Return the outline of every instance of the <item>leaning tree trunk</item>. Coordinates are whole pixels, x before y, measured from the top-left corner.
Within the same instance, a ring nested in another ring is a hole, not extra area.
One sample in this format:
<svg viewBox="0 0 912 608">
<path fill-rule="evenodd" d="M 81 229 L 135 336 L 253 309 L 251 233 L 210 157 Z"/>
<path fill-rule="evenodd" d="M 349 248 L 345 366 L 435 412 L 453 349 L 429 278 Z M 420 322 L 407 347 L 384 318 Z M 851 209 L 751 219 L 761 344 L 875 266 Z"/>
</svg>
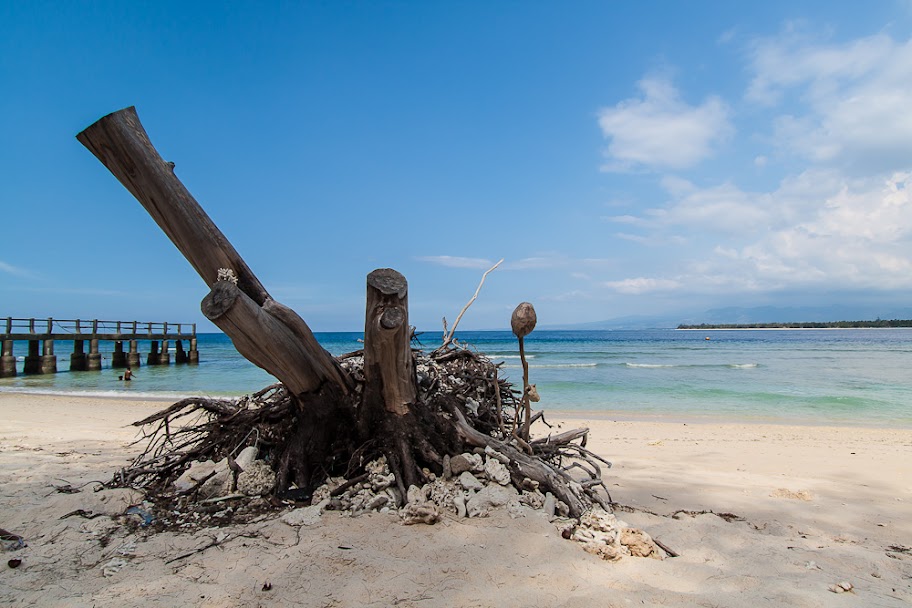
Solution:
<svg viewBox="0 0 912 608">
<path fill-rule="evenodd" d="M 87 147 L 136 198 L 213 291 L 202 303 L 203 313 L 229 336 L 244 356 L 278 378 L 295 394 L 318 392 L 325 382 L 346 393 L 351 383 L 333 357 L 321 347 L 304 321 L 290 309 L 274 301 L 250 268 L 173 172 L 175 164 L 164 161 L 152 144 L 132 106 L 104 117 L 77 135 L 77 139 Z M 236 289 L 222 288 L 215 290 L 221 275 L 224 283 L 235 282 Z"/>
<path fill-rule="evenodd" d="M 350 399 L 341 398 L 349 393 L 353 382 L 334 358 L 320 346 L 307 324 L 294 311 L 274 300 L 250 268 L 173 172 L 175 164 L 164 161 L 152 144 L 132 106 L 104 117 L 77 135 L 77 139 L 87 147 L 138 200 L 211 289 L 200 305 L 205 316 L 226 333 L 243 356 L 280 380 L 299 401 L 295 435 L 280 458 L 279 483 L 286 486 L 291 483 L 306 487 L 319 483 L 327 470 L 325 459 L 332 454 L 341 432 L 340 426 L 350 426 L 353 413 Z"/>
</svg>

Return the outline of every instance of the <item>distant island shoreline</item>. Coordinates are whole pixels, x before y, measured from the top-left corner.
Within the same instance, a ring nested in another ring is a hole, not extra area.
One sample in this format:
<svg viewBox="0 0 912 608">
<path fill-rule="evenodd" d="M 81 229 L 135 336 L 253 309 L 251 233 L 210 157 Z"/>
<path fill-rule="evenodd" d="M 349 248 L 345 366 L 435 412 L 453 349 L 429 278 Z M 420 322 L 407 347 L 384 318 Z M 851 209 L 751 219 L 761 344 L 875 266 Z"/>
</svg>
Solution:
<svg viewBox="0 0 912 608">
<path fill-rule="evenodd" d="M 681 330 L 767 330 L 790 329 L 879 329 L 912 328 L 912 320 L 882 320 L 878 319 L 874 321 L 853 321 L 766 323 L 732 324 L 679 324 L 676 329 Z"/>
</svg>

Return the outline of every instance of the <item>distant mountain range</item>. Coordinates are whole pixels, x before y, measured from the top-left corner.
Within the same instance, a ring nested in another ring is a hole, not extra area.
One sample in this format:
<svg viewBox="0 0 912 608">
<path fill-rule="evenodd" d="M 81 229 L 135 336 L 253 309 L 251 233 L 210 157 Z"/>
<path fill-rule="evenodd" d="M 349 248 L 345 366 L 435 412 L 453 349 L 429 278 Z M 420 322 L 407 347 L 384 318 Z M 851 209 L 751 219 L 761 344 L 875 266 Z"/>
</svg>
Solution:
<svg viewBox="0 0 912 608">
<path fill-rule="evenodd" d="M 752 307 L 729 307 L 712 309 L 697 313 L 686 313 L 679 316 L 665 315 L 657 316 L 638 315 L 619 317 L 601 321 L 573 324 L 542 326 L 538 329 L 561 330 L 628 330 L 662 328 L 675 328 L 681 324 L 740 324 L 806 322 L 855 321 L 884 319 L 912 319 L 912 307 L 884 309 L 875 307 L 834 305 L 825 307 L 776 307 L 772 306 Z"/>
</svg>

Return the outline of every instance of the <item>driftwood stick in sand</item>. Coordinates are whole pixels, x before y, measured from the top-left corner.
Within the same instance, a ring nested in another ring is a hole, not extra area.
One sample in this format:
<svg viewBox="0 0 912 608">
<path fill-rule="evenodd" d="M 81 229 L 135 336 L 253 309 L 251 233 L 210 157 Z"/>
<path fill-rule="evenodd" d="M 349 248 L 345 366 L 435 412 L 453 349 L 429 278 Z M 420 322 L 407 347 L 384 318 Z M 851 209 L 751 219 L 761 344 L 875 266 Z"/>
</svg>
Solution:
<svg viewBox="0 0 912 608">
<path fill-rule="evenodd" d="M 582 446 L 585 446 L 585 439 L 590 429 L 584 427 L 575 429 L 554 435 L 549 435 L 546 437 L 537 439 L 530 442 L 534 447 L 540 444 L 546 444 L 563 445 L 580 438 L 583 438 Z"/>
<path fill-rule="evenodd" d="M 511 318 L 511 329 L 518 339 L 520 356 L 523 369 L 523 394 L 522 399 L 524 414 L 524 421 L 520 435 L 527 442 L 530 438 L 531 410 L 529 388 L 529 368 L 524 349 L 524 337 L 532 332 L 537 322 L 537 318 L 533 305 L 527 302 L 522 302 L 515 309 Z"/>
</svg>

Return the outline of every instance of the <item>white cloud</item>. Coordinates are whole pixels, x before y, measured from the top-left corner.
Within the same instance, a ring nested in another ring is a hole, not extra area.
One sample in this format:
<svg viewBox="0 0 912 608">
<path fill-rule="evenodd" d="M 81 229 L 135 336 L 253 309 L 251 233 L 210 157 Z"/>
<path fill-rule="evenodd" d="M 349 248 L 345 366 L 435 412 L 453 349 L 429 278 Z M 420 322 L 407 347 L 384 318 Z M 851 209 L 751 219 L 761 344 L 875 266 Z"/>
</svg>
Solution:
<svg viewBox="0 0 912 608">
<path fill-rule="evenodd" d="M 546 295 L 539 297 L 542 301 L 565 302 L 576 302 L 583 299 L 591 299 L 592 295 L 588 292 L 581 290 L 572 290 L 570 291 L 552 295 Z"/>
<path fill-rule="evenodd" d="M 743 248 L 740 256 L 753 264 L 757 274 L 776 273 L 793 284 L 826 283 L 841 287 L 877 289 L 912 288 L 912 173 L 897 173 L 885 180 L 865 179 L 844 182 L 824 200 L 813 217 L 770 234 L 768 238 Z"/>
<path fill-rule="evenodd" d="M 711 188 L 690 190 L 686 195 L 675 198 L 673 202 L 659 217 L 663 223 L 682 227 L 698 229 L 702 232 L 713 231 L 742 235 L 760 229 L 770 223 L 771 206 L 763 204 L 756 195 L 747 194 L 728 182 Z"/>
<path fill-rule="evenodd" d="M 505 270 L 529 270 L 555 268 L 566 264 L 569 260 L 562 254 L 550 254 L 546 255 L 525 258 L 512 262 L 508 262 L 504 267 Z"/>
<path fill-rule="evenodd" d="M 840 43 L 810 39 L 793 27 L 779 36 L 754 42 L 747 57 L 752 78 L 744 98 L 756 104 L 742 120 L 767 120 L 766 127 L 752 126 L 751 148 L 742 167 L 754 183 L 784 168 L 789 172 L 777 182 L 746 191 L 737 182 L 737 175 L 705 184 L 684 171 L 709 156 L 732 130 L 728 105 L 712 96 L 698 106 L 688 105 L 668 81 L 648 78 L 640 83 L 642 97 L 624 101 L 600 113 L 600 127 L 611 142 L 608 152 L 611 169 L 675 169 L 677 174 L 664 173 L 657 181 L 668 197 L 663 203 L 636 211 L 632 200 L 617 215 L 601 217 L 623 229 L 614 237 L 645 245 L 666 245 L 661 261 L 648 258 L 648 251 L 628 265 L 628 278 L 606 281 L 602 275 L 594 284 L 627 295 L 656 294 L 708 294 L 720 296 L 742 293 L 849 291 L 882 292 L 912 289 L 912 111 L 912 41 L 895 40 L 885 33 Z M 775 154 L 755 146 L 764 141 L 774 144 Z M 764 131 L 771 133 L 770 139 L 755 135 Z"/>
<path fill-rule="evenodd" d="M 416 258 L 417 260 L 444 266 L 449 267 L 458 268 L 481 269 L 486 270 L 491 267 L 495 263 L 487 259 L 455 256 L 421 256 Z"/>
<path fill-rule="evenodd" d="M 814 169 L 783 180 L 775 191 L 758 193 L 742 191 L 731 185 L 692 189 L 682 198 L 672 198 L 665 208 L 653 210 L 653 236 L 617 235 L 639 243 L 663 242 L 662 233 L 676 231 L 694 236 L 653 274 L 641 267 L 639 276 L 600 283 L 603 288 L 630 295 L 663 292 L 724 295 L 802 289 L 887 291 L 912 289 L 912 170 L 878 177 L 848 178 L 836 170 Z M 714 218 L 713 214 L 731 214 L 726 218 Z M 664 241 L 682 245 L 682 241 Z"/>
<path fill-rule="evenodd" d="M 603 108 L 599 114 L 599 124 L 605 137 L 611 139 L 606 154 L 610 160 L 603 169 L 609 171 L 627 171 L 635 169 L 681 169 L 694 166 L 714 153 L 714 146 L 728 137 L 733 130 L 729 121 L 729 108 L 719 97 L 710 96 L 697 106 L 688 105 L 668 79 L 650 76 L 637 83 L 643 97 L 625 100 L 610 108 Z"/>
<path fill-rule="evenodd" d="M 27 270 L 23 269 L 4 262 L 0 260 L 0 272 L 16 276 L 28 277 L 32 274 Z"/>
<path fill-rule="evenodd" d="M 785 288 L 822 287 L 837 289 L 912 289 L 912 172 L 895 173 L 887 177 L 849 179 L 834 171 L 813 170 L 783 181 L 778 189 L 769 193 L 748 193 L 726 186 L 727 196 L 737 203 L 718 205 L 719 188 L 709 188 L 691 193 L 684 202 L 672 201 L 662 220 L 675 229 L 695 228 L 715 210 L 732 209 L 754 222 L 739 234 L 735 229 L 725 236 L 729 244 L 717 243 L 703 253 L 691 252 L 691 262 L 682 262 L 673 281 L 693 292 L 716 292 L 772 290 Z M 649 279 L 640 279 L 610 283 L 605 285 L 631 294 L 652 287 Z M 666 284 L 664 279 L 654 279 L 659 287 Z M 699 201 L 710 201 L 700 208 Z M 717 227 L 726 223 L 716 221 Z"/>
<path fill-rule="evenodd" d="M 782 149 L 817 163 L 841 165 L 852 168 L 858 174 L 871 171 L 890 171 L 903 169 L 912 153 L 912 114 L 908 110 L 912 103 L 912 40 L 896 41 L 886 34 L 879 34 L 840 44 L 817 42 L 792 30 L 773 38 L 758 40 L 751 48 L 751 69 L 753 77 L 746 94 L 748 101 L 782 108 L 773 125 L 774 142 Z"/>
<path fill-rule="evenodd" d="M 624 224 L 630 224 L 634 225 L 637 224 L 642 223 L 642 219 L 638 217 L 632 215 L 628 215 L 624 215 L 614 216 L 602 216 L 602 220 L 609 222 Z"/>
<path fill-rule="evenodd" d="M 681 283 L 677 280 L 658 278 L 639 277 L 637 278 L 630 278 L 618 281 L 607 281 L 602 285 L 623 294 L 636 295 L 653 292 L 662 291 L 672 291 L 681 288 Z"/>
</svg>

